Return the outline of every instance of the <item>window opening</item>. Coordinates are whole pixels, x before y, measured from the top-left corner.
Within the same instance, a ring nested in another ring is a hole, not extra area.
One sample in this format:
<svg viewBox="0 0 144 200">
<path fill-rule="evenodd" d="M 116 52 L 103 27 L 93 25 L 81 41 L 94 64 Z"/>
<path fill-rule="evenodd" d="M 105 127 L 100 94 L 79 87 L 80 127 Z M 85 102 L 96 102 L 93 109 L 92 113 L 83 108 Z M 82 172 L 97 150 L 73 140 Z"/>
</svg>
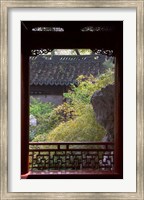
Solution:
<svg viewBox="0 0 144 200">
<path fill-rule="evenodd" d="M 93 51 L 89 49 L 78 49 L 79 53 L 77 56 L 75 49 L 54 49 L 51 53 L 51 55 L 43 55 L 31 56 L 29 60 L 30 66 L 30 133 L 29 137 L 30 143 L 30 167 L 33 171 L 46 170 L 99 170 L 112 171 L 114 166 L 114 114 L 114 82 L 115 60 L 113 56 L 109 56 L 109 50 Z M 104 52 L 108 54 L 107 56 L 100 53 Z M 47 154 L 46 149 L 49 153 Z"/>
</svg>

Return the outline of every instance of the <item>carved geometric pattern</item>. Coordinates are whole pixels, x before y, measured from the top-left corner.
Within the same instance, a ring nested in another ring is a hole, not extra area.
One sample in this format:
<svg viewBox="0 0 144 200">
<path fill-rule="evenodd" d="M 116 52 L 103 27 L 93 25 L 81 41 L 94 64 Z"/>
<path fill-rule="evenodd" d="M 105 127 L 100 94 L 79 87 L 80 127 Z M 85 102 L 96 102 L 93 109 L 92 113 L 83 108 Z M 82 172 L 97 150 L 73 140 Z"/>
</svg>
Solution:
<svg viewBox="0 0 144 200">
<path fill-rule="evenodd" d="M 50 51 L 51 53 L 53 49 L 45 48 L 46 49 L 40 48 L 42 49 L 32 49 L 31 52 L 31 56 L 43 55 L 47 55 Z M 112 56 L 114 55 L 114 51 L 113 50 L 105 49 L 92 49 L 92 50 L 97 56 L 100 55 Z M 76 62 L 76 60 L 80 60 L 84 59 L 83 60 L 87 59 L 87 56 L 83 57 L 85 56 L 81 57 L 83 56 L 79 57 L 81 56 L 72 56 L 74 57 L 69 56 L 69 58 L 69 61 L 75 60 Z M 66 60 L 64 59 L 68 59 L 68 56 L 61 56 L 61 57 L 63 60 L 68 61 L 68 60 Z"/>
<path fill-rule="evenodd" d="M 106 170 L 113 170 L 114 164 L 114 158 L 113 143 L 59 143 L 30 143 L 29 158 L 29 168 L 32 170 L 74 170 L 85 169 Z M 79 148 L 80 145 L 82 148 Z M 84 147 L 81 146 L 85 145 Z M 49 147 L 52 146 L 52 148 Z"/>
<path fill-rule="evenodd" d="M 95 54 L 100 55 L 101 54 L 102 55 L 113 56 L 114 55 L 114 51 L 109 49 L 92 49 L 92 50 Z"/>
<path fill-rule="evenodd" d="M 36 27 L 31 29 L 33 30 L 31 31 L 35 31 L 42 32 L 40 31 L 54 32 L 64 32 L 64 29 L 60 27 Z"/>
<path fill-rule="evenodd" d="M 95 26 L 87 26 L 85 27 L 84 27 L 80 30 L 83 32 L 108 32 L 113 31 L 113 27 L 109 26 L 99 26 L 93 27 Z"/>
<path fill-rule="evenodd" d="M 47 54 L 53 50 L 51 49 L 47 49 L 49 48 L 45 49 L 35 49 L 31 50 L 31 55 L 34 56 L 40 55 Z"/>
</svg>

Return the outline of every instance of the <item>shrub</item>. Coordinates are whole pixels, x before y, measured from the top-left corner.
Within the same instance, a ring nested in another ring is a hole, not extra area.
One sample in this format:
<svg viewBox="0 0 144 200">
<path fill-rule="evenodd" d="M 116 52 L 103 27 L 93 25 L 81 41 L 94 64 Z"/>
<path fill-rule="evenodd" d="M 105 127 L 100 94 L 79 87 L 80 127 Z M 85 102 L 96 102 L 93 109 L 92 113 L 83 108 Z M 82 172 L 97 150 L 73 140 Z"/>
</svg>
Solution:
<svg viewBox="0 0 144 200">
<path fill-rule="evenodd" d="M 42 116 L 43 115 L 47 115 L 54 109 L 54 105 L 51 103 L 50 102 L 44 103 L 38 99 L 31 97 L 30 98 L 30 114 L 36 117 L 37 118 Z"/>
<path fill-rule="evenodd" d="M 84 108 L 85 112 L 85 113 L 78 117 L 74 119 L 68 120 L 70 121 L 60 123 L 59 126 L 58 126 L 47 135 L 47 141 L 57 141 L 55 142 L 62 141 L 98 141 L 102 139 L 105 133 L 105 131 L 96 121 L 94 112 L 91 105 L 88 105 Z"/>
<path fill-rule="evenodd" d="M 109 84 L 112 84 L 114 81 L 114 72 L 112 69 L 108 69 L 105 73 L 100 75 L 96 78 L 92 75 L 88 76 L 82 76 L 84 75 L 79 76 L 77 80 L 78 82 L 78 86 L 72 85 L 71 84 L 71 89 L 68 93 L 64 93 L 64 97 L 69 100 L 68 102 L 75 112 L 75 116 L 78 116 L 82 114 L 83 109 L 82 109 L 86 104 L 90 104 L 91 97 L 95 91 L 99 90 Z"/>
<path fill-rule="evenodd" d="M 31 115 L 35 117 L 37 121 L 37 125 L 35 126 L 30 126 L 29 140 L 32 141 L 35 137 L 37 135 L 46 133 L 50 128 L 51 131 L 51 127 L 49 126 L 48 119 L 50 115 L 50 114 L 53 110 L 54 109 L 54 105 L 50 103 L 44 103 L 39 100 L 32 97 L 30 99 L 30 117 Z"/>
</svg>

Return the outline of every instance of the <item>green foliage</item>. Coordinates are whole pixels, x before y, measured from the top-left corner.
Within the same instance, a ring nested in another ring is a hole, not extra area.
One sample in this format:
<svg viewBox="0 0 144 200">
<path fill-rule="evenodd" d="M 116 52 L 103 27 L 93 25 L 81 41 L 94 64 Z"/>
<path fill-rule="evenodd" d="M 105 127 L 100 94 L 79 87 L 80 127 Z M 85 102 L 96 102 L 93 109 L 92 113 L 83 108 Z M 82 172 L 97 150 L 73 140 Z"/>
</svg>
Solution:
<svg viewBox="0 0 144 200">
<path fill-rule="evenodd" d="M 90 55 L 92 52 L 92 50 L 88 49 L 54 49 L 52 52 L 52 54 L 57 55 L 77 55 L 77 53 L 81 55 Z"/>
<path fill-rule="evenodd" d="M 29 140 L 32 141 L 36 135 L 42 134 L 46 133 L 50 128 L 51 131 L 51 128 L 48 122 L 48 117 L 49 119 L 50 113 L 53 111 L 54 107 L 55 106 L 50 103 L 44 103 L 39 100 L 32 97 L 30 99 L 30 115 L 32 115 L 36 118 L 37 122 L 37 126 L 30 126 L 30 129 Z"/>
<path fill-rule="evenodd" d="M 58 106 L 55 110 L 56 115 L 60 117 L 59 118 L 60 122 L 64 122 L 74 118 L 75 114 L 74 115 L 75 111 L 74 108 L 68 103 L 64 102 L 63 104 Z"/>
<path fill-rule="evenodd" d="M 64 93 L 64 97 L 69 100 L 69 104 L 72 106 L 74 111 L 75 109 L 75 114 L 76 116 L 81 115 L 81 114 L 83 110 L 82 108 L 87 104 L 90 104 L 91 97 L 95 91 L 99 90 L 109 84 L 112 84 L 114 81 L 114 73 L 112 69 L 108 69 L 105 73 L 100 75 L 96 78 L 93 76 L 92 75 L 88 76 L 82 76 L 84 75 L 79 76 L 77 80 L 79 84 L 77 85 L 79 86 L 71 85 L 71 89 L 68 93 Z"/>
<path fill-rule="evenodd" d="M 74 85 L 71 85 L 71 89 L 72 88 L 68 93 L 64 93 L 64 97 L 70 99 L 71 102 L 80 101 L 84 103 L 90 103 L 90 99 L 92 95 L 96 90 L 100 90 L 101 88 L 107 86 L 105 85 L 112 84 L 114 81 L 114 74 L 113 70 L 109 69 L 106 71 L 107 72 L 98 76 L 100 77 L 96 78 L 92 75 L 88 76 L 82 76 L 84 75 L 79 76 L 77 80 L 78 80 L 78 87 Z"/>
<path fill-rule="evenodd" d="M 82 55 L 90 55 L 92 52 L 92 50 L 88 49 L 78 49 L 78 50 L 81 56 Z"/>
<path fill-rule="evenodd" d="M 41 116 L 42 115 L 47 115 L 53 110 L 54 106 L 53 104 L 48 102 L 46 103 L 41 102 L 40 100 L 32 97 L 30 99 L 30 114 L 36 117 L 36 118 Z"/>
<path fill-rule="evenodd" d="M 101 74 L 96 78 L 91 75 L 89 76 L 79 76 L 78 80 L 78 86 L 71 85 L 71 90 L 64 94 L 66 102 L 54 108 L 51 104 L 45 105 L 41 105 L 42 103 L 38 104 L 40 105 L 35 104 L 35 109 L 33 105 L 30 111 L 38 117 L 38 125 L 36 128 L 36 133 L 35 138 L 32 140 L 36 142 L 41 141 L 100 141 L 105 134 L 105 130 L 96 122 L 95 114 L 92 107 L 91 102 L 90 104 L 91 97 L 95 91 L 99 90 L 109 84 L 112 84 L 114 81 L 114 72 L 112 68 L 110 68 L 103 74 Z M 42 110 L 40 112 L 39 110 L 41 106 Z M 49 105 L 49 108 L 45 107 Z"/>
<path fill-rule="evenodd" d="M 80 116 L 74 119 L 70 119 L 70 120 L 66 122 L 62 122 L 53 130 L 47 135 L 47 137 L 46 141 L 57 141 L 55 142 L 62 141 L 97 141 L 101 140 L 105 133 L 105 130 L 97 123 L 96 122 L 95 116 L 91 105 L 88 105 L 84 108 L 83 109 L 85 110 L 85 114 L 83 114 Z M 36 138 L 35 141 L 36 141 L 40 138 Z"/>
</svg>

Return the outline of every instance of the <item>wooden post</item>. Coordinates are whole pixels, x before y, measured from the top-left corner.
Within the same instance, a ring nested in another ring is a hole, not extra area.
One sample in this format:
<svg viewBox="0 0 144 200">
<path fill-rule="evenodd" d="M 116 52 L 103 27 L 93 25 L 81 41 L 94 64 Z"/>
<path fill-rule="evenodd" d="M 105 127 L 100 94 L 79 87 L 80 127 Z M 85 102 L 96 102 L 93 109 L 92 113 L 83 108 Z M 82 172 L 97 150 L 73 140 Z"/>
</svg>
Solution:
<svg viewBox="0 0 144 200">
<path fill-rule="evenodd" d="M 28 162 L 29 146 L 29 57 L 28 52 L 22 50 L 21 59 L 21 174 L 24 174 L 28 172 L 28 166 L 29 160 Z"/>
<path fill-rule="evenodd" d="M 116 54 L 116 59 L 115 78 L 115 111 L 114 122 L 115 126 L 114 137 L 114 161 L 115 171 L 122 179 L 123 173 L 123 59 L 122 48 L 123 47 L 119 46 L 120 48 L 117 49 Z M 122 42 L 121 43 L 122 45 Z"/>
</svg>

